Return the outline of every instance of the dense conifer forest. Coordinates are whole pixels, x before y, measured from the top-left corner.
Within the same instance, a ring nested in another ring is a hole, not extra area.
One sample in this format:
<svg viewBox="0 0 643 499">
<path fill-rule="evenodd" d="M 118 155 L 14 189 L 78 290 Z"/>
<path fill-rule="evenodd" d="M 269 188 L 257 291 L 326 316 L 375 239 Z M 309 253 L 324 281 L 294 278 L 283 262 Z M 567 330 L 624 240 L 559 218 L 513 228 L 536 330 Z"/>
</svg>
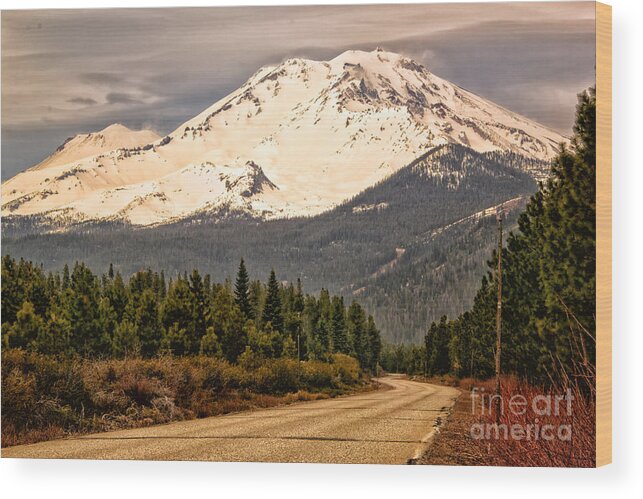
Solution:
<svg viewBox="0 0 643 499">
<path fill-rule="evenodd" d="M 544 384 L 574 381 L 593 394 L 594 370 L 596 355 L 595 333 L 596 243 L 595 124 L 595 89 L 579 94 L 574 136 L 570 147 L 563 147 L 552 165 L 551 176 L 531 198 L 518 220 L 518 230 L 510 234 L 502 251 L 503 273 L 502 302 L 502 372 L 516 375 L 533 383 Z M 445 316 L 431 323 L 421 345 L 385 346 L 382 360 L 384 368 L 431 376 L 449 374 L 459 377 L 487 378 L 493 375 L 494 363 L 497 296 L 497 253 L 493 252 L 489 265 L 490 271 L 483 278 L 471 308 L 461 314 L 449 318 Z"/>
<path fill-rule="evenodd" d="M 243 258 L 240 262 L 235 282 L 214 283 L 209 275 L 202 276 L 197 270 L 167 279 L 164 272 L 138 271 L 127 280 L 111 266 L 105 274 L 97 276 L 83 263 L 76 263 L 71 269 L 66 265 L 62 272 L 46 273 L 40 265 L 6 256 L 2 260 L 2 340 L 4 348 L 19 348 L 50 355 L 77 355 L 88 358 L 154 357 L 163 353 L 177 356 L 202 355 L 221 358 L 235 364 L 243 354 L 266 359 L 283 357 L 302 360 L 328 360 L 333 353 L 340 353 L 355 357 L 364 371 L 374 371 L 379 358 L 381 346 L 380 333 L 372 317 L 356 301 L 346 306 L 342 297 L 332 295 L 324 289 L 316 296 L 304 293 L 300 283 L 278 283 L 274 270 L 270 272 L 266 284 L 250 279 Z"/>
<path fill-rule="evenodd" d="M 428 152 L 406 167 L 333 210 L 315 217 L 258 222 L 233 213 L 204 214 L 173 225 L 139 229 L 116 225 L 80 226 L 68 233 L 33 234 L 26 220 L 17 228 L 9 219 L 3 222 L 3 254 L 44 264 L 44 271 L 59 270 L 80 260 L 99 273 L 107 272 L 110 264 L 125 276 L 149 267 L 173 275 L 193 267 L 210 274 L 213 281 L 222 281 L 236 272 L 239 254 L 244 254 L 249 273 L 257 276 L 271 268 L 276 268 L 278 280 L 301 281 L 305 289 L 318 295 L 323 288 L 349 302 L 355 299 L 372 313 L 387 340 L 393 342 L 419 342 L 427 324 L 445 314 L 455 316 L 470 306 L 484 271 L 484 263 L 495 243 L 493 218 L 473 215 L 509 199 L 525 199 L 538 189 L 528 171 L 546 171 L 549 165 L 509 153 L 478 153 L 463 146 L 449 145 Z M 514 226 L 523 201 L 514 206 L 507 221 L 509 229 Z"/>
</svg>

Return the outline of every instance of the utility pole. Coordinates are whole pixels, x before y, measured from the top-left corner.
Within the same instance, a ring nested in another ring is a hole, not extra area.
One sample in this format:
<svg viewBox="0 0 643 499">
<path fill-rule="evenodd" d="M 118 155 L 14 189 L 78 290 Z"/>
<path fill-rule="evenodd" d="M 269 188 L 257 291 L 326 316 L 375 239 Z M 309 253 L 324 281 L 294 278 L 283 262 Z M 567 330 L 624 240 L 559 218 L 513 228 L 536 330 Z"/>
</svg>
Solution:
<svg viewBox="0 0 643 499">
<path fill-rule="evenodd" d="M 301 363 L 300 348 L 300 334 L 298 331 L 297 336 L 297 353 L 298 361 L 299 365 Z"/>
<path fill-rule="evenodd" d="M 500 382 L 501 366 L 501 344 L 502 322 L 502 248 L 503 228 L 502 228 L 504 209 L 501 204 L 496 214 L 498 226 L 497 275 L 497 300 L 496 323 L 496 341 L 495 364 L 496 383 L 495 388 L 495 395 L 496 423 L 500 423 L 501 408 Z"/>
</svg>

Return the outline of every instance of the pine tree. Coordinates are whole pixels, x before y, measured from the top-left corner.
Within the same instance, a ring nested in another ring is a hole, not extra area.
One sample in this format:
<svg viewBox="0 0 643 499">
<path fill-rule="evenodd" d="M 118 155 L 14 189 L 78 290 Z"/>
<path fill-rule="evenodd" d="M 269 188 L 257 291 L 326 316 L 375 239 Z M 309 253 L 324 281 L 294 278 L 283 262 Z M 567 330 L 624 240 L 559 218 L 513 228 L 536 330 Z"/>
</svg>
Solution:
<svg viewBox="0 0 643 499">
<path fill-rule="evenodd" d="M 181 328 L 178 322 L 174 322 L 170 327 L 165 330 L 161 343 L 161 351 L 169 353 L 178 356 L 188 355 L 192 347 L 190 339 L 185 328 Z"/>
<path fill-rule="evenodd" d="M 382 343 L 379 331 L 371 314 L 368 317 L 366 328 L 366 333 L 368 344 L 369 357 L 368 362 L 368 368 L 375 373 L 378 362 L 379 362 L 382 349 Z"/>
<path fill-rule="evenodd" d="M 141 356 L 145 357 L 153 357 L 158 353 L 162 337 L 162 329 L 159 314 L 157 299 L 152 289 L 146 289 L 141 296 L 138 305 L 134 314 L 134 323 L 140 339 Z"/>
<path fill-rule="evenodd" d="M 361 368 L 368 368 L 370 355 L 368 339 L 366 333 L 366 316 L 363 309 L 357 302 L 353 301 L 348 309 L 347 318 L 347 327 L 349 340 L 352 344 L 351 350 L 360 363 Z"/>
<path fill-rule="evenodd" d="M 334 352 L 349 354 L 351 350 L 351 348 L 348 340 L 343 299 L 340 297 L 333 297 L 332 302 L 332 314 L 331 333 L 333 348 Z"/>
<path fill-rule="evenodd" d="M 76 263 L 71 275 L 70 291 L 68 304 L 70 320 L 72 327 L 72 345 L 75 350 L 83 355 L 90 356 L 95 354 L 99 348 L 96 342 L 101 340 L 99 316 L 99 292 L 97 279 L 84 264 Z"/>
<path fill-rule="evenodd" d="M 128 357 L 137 356 L 140 352 L 140 342 L 134 325 L 129 320 L 125 320 L 117 326 L 112 343 L 112 355 L 116 357 Z"/>
<path fill-rule="evenodd" d="M 300 280 L 284 288 L 278 284 L 274 270 L 265 289 L 256 281 L 251 286 L 247 297 L 254 313 L 259 302 L 266 301 L 260 329 L 255 322 L 244 317 L 237 302 L 238 294 L 229 281 L 212 285 L 207 275 L 203 280 L 196 270 L 170 281 L 166 292 L 164 276 L 149 269 L 134 273 L 125 286 L 120 272 L 111 272 L 98 276 L 82 263 L 76 263 L 71 271 L 45 275 L 42 268 L 22 259 L 18 262 L 5 256 L 2 260 L 3 292 L 3 313 L 10 317 L 18 302 L 22 300 L 11 322 L 4 322 L 2 329 L 2 344 L 6 347 L 24 348 L 51 355 L 64 354 L 123 357 L 133 356 L 152 357 L 160 352 L 181 356 L 199 354 L 223 357 L 230 362 L 237 362 L 244 351 L 248 354 L 244 361 L 259 366 L 262 358 L 296 357 L 327 360 L 331 351 L 355 355 L 358 351 L 360 364 L 367 370 L 377 360 L 381 346 L 378 331 L 371 316 L 366 322 L 364 310 L 356 303 L 352 304 L 347 315 L 342 298 L 336 296 L 331 298 L 327 290 L 322 290 L 319 300 L 303 293 Z M 30 298 L 41 304 L 40 313 Z"/>
<path fill-rule="evenodd" d="M 279 285 L 277 281 L 274 269 L 271 271 L 267 285 L 267 293 L 262 318 L 264 324 L 271 323 L 273 329 L 278 332 L 283 333 L 283 322 L 282 309 Z"/>
<path fill-rule="evenodd" d="M 7 339 L 8 347 L 13 348 L 33 348 L 38 337 L 42 332 L 44 328 L 44 324 L 42 320 L 35 312 L 33 304 L 26 300 L 16 315 L 16 320 L 11 327 Z"/>
<path fill-rule="evenodd" d="M 67 289 L 70 285 L 70 276 L 69 267 L 66 263 L 64 266 L 63 272 L 62 285 L 63 289 Z"/>
<path fill-rule="evenodd" d="M 272 327 L 269 322 L 263 330 L 258 330 L 251 321 L 246 324 L 245 332 L 247 332 L 248 342 L 252 352 L 259 358 L 273 358 L 278 357 L 281 355 L 283 348 L 283 339 L 281 335 L 272 329 Z"/>
<path fill-rule="evenodd" d="M 249 296 L 249 278 L 243 258 L 241 258 L 237 275 L 234 292 L 235 296 L 235 301 L 240 310 L 245 320 L 254 319 L 254 312 Z"/>
<path fill-rule="evenodd" d="M 541 336 L 554 338 L 555 357 L 568 366 L 576 362 L 595 364 L 595 344 L 592 340 L 595 328 L 596 252 L 595 113 L 595 90 L 591 90 L 580 95 L 571 151 L 562 150 L 552 166 L 552 175 L 545 188 L 540 246 L 540 272 L 545 300 L 546 314 L 537 325 Z"/>
<path fill-rule="evenodd" d="M 122 322 L 126 308 L 130 299 L 128 292 L 120 272 L 116 272 L 114 279 L 107 283 L 106 287 L 103 291 L 104 296 L 108 298 L 110 303 L 114 310 L 117 322 Z"/>
<path fill-rule="evenodd" d="M 222 352 L 221 344 L 213 326 L 207 328 L 206 333 L 201 340 L 200 345 L 200 354 L 213 357 L 217 357 L 221 356 Z"/>
<path fill-rule="evenodd" d="M 198 271 L 195 268 L 190 275 L 189 280 L 191 318 L 188 333 L 190 335 L 191 353 L 195 354 L 198 353 L 201 339 L 205 334 L 207 329 L 206 316 L 208 306 L 204 283 Z"/>
<path fill-rule="evenodd" d="M 46 316 L 49 303 L 49 300 L 47 294 L 47 280 L 41 266 L 36 266 L 29 262 L 25 262 L 26 273 L 25 298 L 33 304 L 35 313 L 42 318 Z"/>
<path fill-rule="evenodd" d="M 450 332 L 446 316 L 443 316 L 438 324 L 432 323 L 427 334 L 425 342 L 427 361 L 427 373 L 429 376 L 434 375 L 440 375 L 448 373 L 451 366 L 449 354 Z"/>
<path fill-rule="evenodd" d="M 251 307 L 251 314 L 254 319 L 256 325 L 259 326 L 262 318 L 261 309 L 261 304 L 263 303 L 265 294 L 264 289 L 262 283 L 258 280 L 256 280 L 251 282 L 249 289 L 249 300 Z"/>
<path fill-rule="evenodd" d="M 170 343 L 173 345 L 182 345 L 179 347 L 170 346 L 171 351 L 183 350 L 183 344 L 187 343 L 187 352 L 191 352 L 198 351 L 200 338 L 196 341 L 195 335 L 191 333 L 193 308 L 191 302 L 192 294 L 185 278 L 180 276 L 176 280 L 170 284 L 169 290 L 166 298 L 163 302 L 161 308 L 161 318 L 164 329 L 170 334 L 169 330 L 173 328 L 171 336 L 169 340 L 165 341 L 166 346 Z"/>
<path fill-rule="evenodd" d="M 299 314 L 303 313 L 305 305 L 305 301 L 303 292 L 302 287 L 301 279 L 297 277 L 297 283 L 292 305 L 293 311 Z"/>
<path fill-rule="evenodd" d="M 114 333 L 118 323 L 115 312 L 108 298 L 104 297 L 99 298 L 98 311 L 98 335 L 100 336 L 93 341 L 93 349 L 95 355 L 104 356 L 109 356 L 111 351 Z"/>
<path fill-rule="evenodd" d="M 67 319 L 55 308 L 50 314 L 48 321 L 37 338 L 36 343 L 36 348 L 40 353 L 52 355 L 56 355 L 68 352 L 71 330 L 71 325 Z M 110 349 L 105 354 L 111 354 Z"/>
<path fill-rule="evenodd" d="M 244 327 L 245 323 L 240 310 L 235 301 L 233 293 L 223 286 L 218 291 L 212 302 L 208 316 L 209 322 L 212 326 L 218 337 L 223 355 L 229 362 L 236 362 L 238 357 L 243 353 L 248 342 Z"/>
<path fill-rule="evenodd" d="M 21 308 L 24 301 L 24 292 L 19 283 L 17 267 L 15 260 L 7 255 L 2 258 L 2 289 L 1 312 L 1 318 L 4 324 L 11 324 L 15 322 L 17 313 Z M 3 336 L 8 332 L 8 328 L 2 327 Z"/>
<path fill-rule="evenodd" d="M 317 336 L 321 349 L 324 354 L 328 354 L 331 350 L 331 327 L 330 323 L 326 320 L 320 316 L 317 326 Z"/>
</svg>

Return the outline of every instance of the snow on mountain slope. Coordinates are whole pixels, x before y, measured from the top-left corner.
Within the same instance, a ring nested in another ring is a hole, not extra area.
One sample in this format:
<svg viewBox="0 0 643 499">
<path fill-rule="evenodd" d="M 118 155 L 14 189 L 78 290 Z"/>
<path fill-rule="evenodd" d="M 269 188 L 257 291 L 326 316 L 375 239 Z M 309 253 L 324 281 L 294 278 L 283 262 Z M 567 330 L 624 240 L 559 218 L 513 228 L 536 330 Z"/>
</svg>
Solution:
<svg viewBox="0 0 643 499">
<path fill-rule="evenodd" d="M 462 144 L 480 152 L 511 151 L 530 158 L 547 159 L 554 155 L 559 143 L 567 140 L 557 133 L 445 81 L 408 58 L 379 50 L 371 52 L 348 51 L 327 62 L 292 58 L 274 67 L 263 67 L 242 86 L 160 140 L 106 151 L 103 146 L 79 148 L 86 158 L 55 156 L 45 168 L 41 164 L 2 184 L 2 215 L 38 215 L 85 220 L 120 219 L 140 226 L 161 223 L 226 206 L 245 210 L 251 215 L 268 219 L 302 215 L 313 215 L 329 209 L 379 181 L 436 146 L 451 143 Z"/>
<path fill-rule="evenodd" d="M 264 175 L 260 167 L 251 162 L 239 167 L 218 166 L 211 163 L 204 163 L 200 165 L 190 165 L 178 171 L 170 173 L 156 180 L 142 182 L 115 189 L 101 189 L 68 206 L 77 212 L 93 211 L 99 219 L 114 216 L 118 219 L 126 219 L 136 225 L 147 225 L 170 221 L 193 212 L 195 205 L 207 209 L 213 199 L 224 203 L 230 208 L 261 213 L 263 206 L 262 199 L 277 189 Z"/>
<path fill-rule="evenodd" d="M 66 140 L 55 152 L 32 169 L 37 170 L 70 163 L 102 153 L 121 148 L 133 148 L 143 146 L 161 139 L 156 133 L 150 130 L 133 131 L 123 125 L 115 123 L 98 132 L 83 134 L 79 134 Z"/>
</svg>

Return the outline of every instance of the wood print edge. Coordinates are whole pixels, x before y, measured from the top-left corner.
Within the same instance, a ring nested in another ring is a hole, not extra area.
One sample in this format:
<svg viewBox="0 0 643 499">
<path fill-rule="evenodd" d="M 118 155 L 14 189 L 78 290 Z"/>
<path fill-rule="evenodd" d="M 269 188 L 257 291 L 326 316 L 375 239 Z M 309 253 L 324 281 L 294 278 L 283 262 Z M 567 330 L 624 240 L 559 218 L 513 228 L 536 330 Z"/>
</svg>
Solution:
<svg viewBox="0 0 643 499">
<path fill-rule="evenodd" d="M 612 145 L 611 141 L 612 125 L 612 6 L 596 2 L 596 88 L 597 114 L 596 118 L 597 132 L 596 157 L 596 219 L 597 227 L 596 254 L 597 260 L 596 279 L 596 348 L 597 352 L 596 411 L 596 465 L 601 466 L 611 463 L 612 459 L 612 286 L 612 231 L 611 222 L 612 200 Z"/>
</svg>

